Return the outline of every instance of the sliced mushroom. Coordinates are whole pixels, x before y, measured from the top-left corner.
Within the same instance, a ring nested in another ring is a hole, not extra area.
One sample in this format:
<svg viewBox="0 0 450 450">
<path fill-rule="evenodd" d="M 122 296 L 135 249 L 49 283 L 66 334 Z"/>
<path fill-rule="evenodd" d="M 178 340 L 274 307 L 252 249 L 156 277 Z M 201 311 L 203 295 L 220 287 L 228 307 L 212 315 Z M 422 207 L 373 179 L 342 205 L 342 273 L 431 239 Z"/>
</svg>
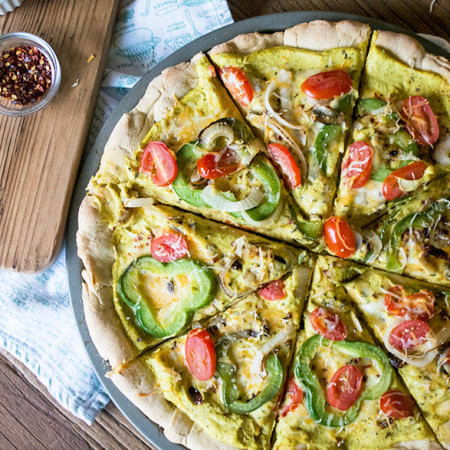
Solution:
<svg viewBox="0 0 450 450">
<path fill-rule="evenodd" d="M 317 121 L 326 124 L 340 124 L 345 122 L 346 116 L 343 112 L 338 112 L 331 108 L 326 106 L 315 106 L 311 111 L 312 113 L 311 117 L 313 121 Z"/>
</svg>

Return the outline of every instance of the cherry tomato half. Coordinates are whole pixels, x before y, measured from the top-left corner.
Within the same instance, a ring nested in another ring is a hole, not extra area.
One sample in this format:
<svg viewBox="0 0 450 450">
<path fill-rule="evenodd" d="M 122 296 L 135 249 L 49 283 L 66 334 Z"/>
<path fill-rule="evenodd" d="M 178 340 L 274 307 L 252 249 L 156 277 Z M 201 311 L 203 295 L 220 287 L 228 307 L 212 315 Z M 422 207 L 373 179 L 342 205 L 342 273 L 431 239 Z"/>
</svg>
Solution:
<svg viewBox="0 0 450 450">
<path fill-rule="evenodd" d="M 411 96 L 404 101 L 402 109 L 402 117 L 405 122 L 405 127 L 418 143 L 424 145 L 432 145 L 439 139 L 439 128 L 437 119 L 428 102 L 423 96 Z"/>
<path fill-rule="evenodd" d="M 301 174 L 300 169 L 295 160 L 287 148 L 281 144 L 275 143 L 267 145 L 267 148 L 272 159 L 275 165 L 280 171 L 285 179 L 286 183 L 290 188 L 294 188 L 298 187 L 301 183 Z"/>
<path fill-rule="evenodd" d="M 148 174 L 151 176 L 153 183 L 159 186 L 169 186 L 176 178 L 178 169 L 177 168 L 175 154 L 162 142 L 153 141 L 148 143 L 143 152 L 140 165 L 139 172 Z"/>
<path fill-rule="evenodd" d="M 434 314 L 434 309 L 435 297 L 431 292 L 424 290 L 420 290 L 419 292 L 406 296 L 403 287 L 399 285 L 394 285 L 385 296 L 384 303 L 389 313 L 401 317 L 406 317 L 409 319 L 417 319 L 425 321 L 431 318 Z"/>
<path fill-rule="evenodd" d="M 347 258 L 353 255 L 356 250 L 356 246 L 355 237 L 348 223 L 343 219 L 337 216 L 334 216 L 327 219 L 324 226 L 324 238 L 328 249 L 335 255 L 343 258 Z"/>
<path fill-rule="evenodd" d="M 327 389 L 327 395 L 328 403 L 333 407 L 343 411 L 348 410 L 356 401 L 360 395 L 362 390 L 362 375 L 359 369 L 352 365 L 345 365 L 337 370 L 331 379 Z"/>
<path fill-rule="evenodd" d="M 350 188 L 358 189 L 364 186 L 369 181 L 371 170 L 373 155 L 373 149 L 369 144 L 363 141 L 357 141 L 350 145 L 348 155 L 342 164 L 342 175 Z"/>
<path fill-rule="evenodd" d="M 230 92 L 233 98 L 235 98 L 242 106 L 248 107 L 253 99 L 253 89 L 245 74 L 241 69 L 234 67 L 223 67 L 219 72 L 224 83 L 226 87 Z"/>
<path fill-rule="evenodd" d="M 281 412 L 281 417 L 286 416 L 290 412 L 294 410 L 298 405 L 302 403 L 303 397 L 303 392 L 296 382 L 294 377 L 290 377 L 288 381 L 286 396 L 287 399 L 290 399 L 290 402 L 284 406 Z"/>
<path fill-rule="evenodd" d="M 410 320 L 403 322 L 394 328 L 389 335 L 389 343 L 395 348 L 400 351 L 410 350 L 420 346 L 426 341 L 430 331 L 430 329 L 426 322 L 419 320 Z"/>
<path fill-rule="evenodd" d="M 346 325 L 341 321 L 338 315 L 322 307 L 316 309 L 311 313 L 310 317 L 310 321 L 313 328 L 317 333 L 326 338 L 330 340 L 336 341 L 340 341 L 345 339 L 347 335 Z"/>
<path fill-rule="evenodd" d="M 350 91 L 352 87 L 352 81 L 349 75 L 343 70 L 334 70 L 330 71 L 322 72 L 308 78 L 302 83 L 301 87 L 304 93 L 309 97 L 316 99 L 330 99 Z"/>
<path fill-rule="evenodd" d="M 266 300 L 283 300 L 286 296 L 284 289 L 284 284 L 283 280 L 276 280 L 271 282 L 270 282 L 265 285 L 259 290 L 259 294 Z"/>
<path fill-rule="evenodd" d="M 239 167 L 239 163 L 236 152 L 233 150 L 228 148 L 221 152 L 209 152 L 198 160 L 197 165 L 198 172 L 203 178 L 210 179 L 215 179 L 232 174 L 237 171 Z"/>
<path fill-rule="evenodd" d="M 404 195 L 404 191 L 401 190 L 398 183 L 398 178 L 409 180 L 416 180 L 422 178 L 428 165 L 421 161 L 416 161 L 408 165 L 400 168 L 394 171 L 387 176 L 384 181 L 382 187 L 382 193 L 386 200 L 390 201 L 400 197 Z"/>
<path fill-rule="evenodd" d="M 151 251 L 152 257 L 156 260 L 160 262 L 169 262 L 177 260 L 182 258 L 188 254 L 188 249 L 187 244 L 185 240 L 181 235 L 173 233 L 168 233 L 152 240 L 151 245 Z"/>
<path fill-rule="evenodd" d="M 215 372 L 216 366 L 216 353 L 214 345 L 206 329 L 199 328 L 191 330 L 187 337 L 185 347 L 185 359 L 191 373 L 199 380 L 206 381 L 212 378 Z"/>
<path fill-rule="evenodd" d="M 413 417 L 415 409 L 415 404 L 411 397 L 403 392 L 394 390 L 391 390 L 386 392 L 381 396 L 380 401 L 380 407 L 383 412 L 390 417 L 402 419 L 401 418 Z"/>
</svg>

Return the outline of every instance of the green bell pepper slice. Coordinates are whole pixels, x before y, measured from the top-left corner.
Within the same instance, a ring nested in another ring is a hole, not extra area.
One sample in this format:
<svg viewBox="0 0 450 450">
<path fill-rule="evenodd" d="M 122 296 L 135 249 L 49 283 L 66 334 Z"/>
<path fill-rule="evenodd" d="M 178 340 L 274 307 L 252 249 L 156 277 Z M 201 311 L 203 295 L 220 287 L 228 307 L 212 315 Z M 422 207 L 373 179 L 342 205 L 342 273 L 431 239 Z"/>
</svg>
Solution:
<svg viewBox="0 0 450 450">
<path fill-rule="evenodd" d="M 440 200 L 432 204 L 428 210 L 418 213 L 414 213 L 407 216 L 397 222 L 392 231 L 390 239 L 386 264 L 386 271 L 401 273 L 403 267 L 401 263 L 398 259 L 398 254 L 402 236 L 405 231 L 411 228 L 417 230 L 421 230 L 426 228 L 430 228 L 438 221 L 440 217 L 448 208 L 448 201 L 444 200 Z"/>
<path fill-rule="evenodd" d="M 394 144 L 398 146 L 400 149 L 406 153 L 412 153 L 415 157 L 419 157 L 419 152 L 418 147 L 416 141 L 412 137 L 407 131 L 403 129 L 399 129 L 393 134 L 388 136 L 389 143 L 392 145 Z"/>
<path fill-rule="evenodd" d="M 304 237 L 311 240 L 317 240 L 321 236 L 322 236 L 324 224 L 322 220 L 318 220 L 314 221 L 310 220 L 305 220 L 294 205 L 289 205 L 290 214 L 294 225 L 297 230 L 301 232 Z"/>
<path fill-rule="evenodd" d="M 190 259 L 184 259 L 166 263 L 162 263 L 149 256 L 141 256 L 133 261 L 125 270 L 120 277 L 117 286 L 117 291 L 121 300 L 133 310 L 138 324 L 142 329 L 155 338 L 164 338 L 180 332 L 186 325 L 195 311 L 209 304 L 214 298 L 216 287 L 216 280 L 213 270 L 206 267 L 198 261 Z M 185 298 L 181 301 L 168 318 L 161 323 L 156 319 L 156 312 L 146 297 L 143 288 L 145 272 L 150 272 L 154 275 L 176 277 L 182 275 L 190 276 L 190 286 Z"/>
<path fill-rule="evenodd" d="M 232 343 L 241 338 L 246 337 L 242 332 L 228 335 L 220 339 L 216 346 L 217 365 L 216 370 L 222 381 L 222 400 L 226 408 L 230 411 L 237 414 L 247 414 L 257 409 L 270 400 L 279 392 L 282 386 L 284 377 L 283 369 L 280 360 L 275 354 L 271 353 L 266 357 L 265 368 L 268 374 L 267 384 L 255 397 L 247 401 L 239 400 L 240 393 L 236 383 L 236 366 L 231 362 L 224 361 L 227 357 L 229 349 Z"/>
<path fill-rule="evenodd" d="M 341 126 L 334 124 L 327 124 L 320 130 L 315 140 L 314 145 L 311 150 L 314 157 L 316 161 L 324 174 L 327 170 L 327 156 L 329 148 L 332 144 L 338 137 L 342 130 Z"/>
<path fill-rule="evenodd" d="M 333 109 L 338 112 L 342 112 L 348 115 L 351 111 L 352 106 L 353 108 L 354 103 L 353 99 L 354 99 L 353 95 L 351 93 L 341 97 L 337 102 L 335 106 L 333 106 Z"/>
<path fill-rule="evenodd" d="M 373 98 L 365 98 L 367 99 L 363 99 L 359 102 L 358 109 L 358 113 L 361 115 L 369 114 L 387 105 L 387 103 L 381 100 Z"/>
<path fill-rule="evenodd" d="M 202 152 L 196 148 L 199 142 L 195 141 L 184 145 L 178 152 L 176 156 L 177 160 L 178 173 L 176 178 L 172 184 L 172 187 L 175 193 L 183 200 L 189 204 L 196 207 L 209 207 L 201 196 L 201 189 L 194 189 L 190 187 L 185 175 L 185 167 L 201 158 Z"/>
<path fill-rule="evenodd" d="M 363 400 L 373 400 L 379 398 L 383 393 L 387 391 L 392 381 L 393 371 L 388 358 L 382 350 L 374 345 L 365 342 L 331 341 L 317 334 L 305 341 L 299 350 L 296 356 L 294 370 L 295 376 L 302 384 L 306 392 L 306 405 L 310 415 L 316 422 L 322 425 L 335 428 L 345 426 L 354 421 L 358 414 Z M 326 403 L 324 393 L 318 378 L 311 369 L 311 363 L 317 352 L 320 345 L 327 347 L 331 346 L 343 353 L 355 358 L 369 358 L 375 361 L 380 372 L 380 376 L 379 380 L 375 385 L 365 388 L 358 399 L 349 409 L 339 416 L 325 411 L 325 407 Z"/>
<path fill-rule="evenodd" d="M 383 182 L 387 176 L 391 174 L 394 170 L 398 170 L 397 169 L 408 165 L 415 161 L 413 160 L 405 160 L 400 163 L 398 168 L 396 169 L 390 169 L 386 167 L 382 166 L 377 169 L 371 176 L 371 179 L 381 182 Z"/>
</svg>

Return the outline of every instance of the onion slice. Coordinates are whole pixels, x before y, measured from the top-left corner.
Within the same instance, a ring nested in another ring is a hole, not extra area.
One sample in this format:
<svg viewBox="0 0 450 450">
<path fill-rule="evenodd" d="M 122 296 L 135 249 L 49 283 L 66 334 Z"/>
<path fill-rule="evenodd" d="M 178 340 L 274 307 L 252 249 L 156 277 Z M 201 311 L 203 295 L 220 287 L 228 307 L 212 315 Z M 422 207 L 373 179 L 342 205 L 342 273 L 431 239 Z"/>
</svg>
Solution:
<svg viewBox="0 0 450 450">
<path fill-rule="evenodd" d="M 212 207 L 227 212 L 236 212 L 248 210 L 261 204 L 265 197 L 265 193 L 260 189 L 254 186 L 248 196 L 239 201 L 234 201 L 226 199 L 224 195 L 220 192 L 215 190 L 213 184 L 210 184 L 202 190 L 201 195 L 204 201 Z"/>
<path fill-rule="evenodd" d="M 122 201 L 125 207 L 128 208 L 136 208 L 153 206 L 155 202 L 153 198 L 149 197 L 144 197 L 146 198 L 123 198 Z"/>
<path fill-rule="evenodd" d="M 437 162 L 442 165 L 449 165 L 450 163 L 450 134 L 448 134 L 444 136 L 444 137 L 436 146 L 434 150 L 434 157 Z"/>
<path fill-rule="evenodd" d="M 370 244 L 373 251 L 372 255 L 371 256 L 366 262 L 367 263 L 373 263 L 380 253 L 382 249 L 382 242 L 378 235 L 372 230 L 363 230 L 362 234 L 367 240 Z"/>
<path fill-rule="evenodd" d="M 392 354 L 401 360 L 413 366 L 422 368 L 424 367 L 434 360 L 438 353 L 437 346 L 438 346 L 437 341 L 435 337 L 431 336 L 426 343 L 421 346 L 424 352 L 420 355 L 408 355 L 401 352 L 391 345 L 389 341 L 389 337 L 393 329 L 405 321 L 406 320 L 394 320 L 391 325 L 389 325 L 384 335 L 383 342 L 387 350 Z"/>
</svg>

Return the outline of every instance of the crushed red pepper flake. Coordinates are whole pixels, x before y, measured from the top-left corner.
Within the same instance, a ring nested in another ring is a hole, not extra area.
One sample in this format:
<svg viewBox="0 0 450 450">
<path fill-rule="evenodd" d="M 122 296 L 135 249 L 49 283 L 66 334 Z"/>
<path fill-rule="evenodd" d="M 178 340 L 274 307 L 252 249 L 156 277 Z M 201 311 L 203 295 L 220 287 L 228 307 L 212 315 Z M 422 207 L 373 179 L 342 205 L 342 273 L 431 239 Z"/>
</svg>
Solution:
<svg viewBox="0 0 450 450">
<path fill-rule="evenodd" d="M 0 57 L 0 95 L 14 104 L 25 105 L 36 102 L 50 88 L 52 76 L 51 68 L 48 58 L 35 46 L 27 45 L 29 46 L 14 47 L 9 50 L 3 51 Z"/>
</svg>

